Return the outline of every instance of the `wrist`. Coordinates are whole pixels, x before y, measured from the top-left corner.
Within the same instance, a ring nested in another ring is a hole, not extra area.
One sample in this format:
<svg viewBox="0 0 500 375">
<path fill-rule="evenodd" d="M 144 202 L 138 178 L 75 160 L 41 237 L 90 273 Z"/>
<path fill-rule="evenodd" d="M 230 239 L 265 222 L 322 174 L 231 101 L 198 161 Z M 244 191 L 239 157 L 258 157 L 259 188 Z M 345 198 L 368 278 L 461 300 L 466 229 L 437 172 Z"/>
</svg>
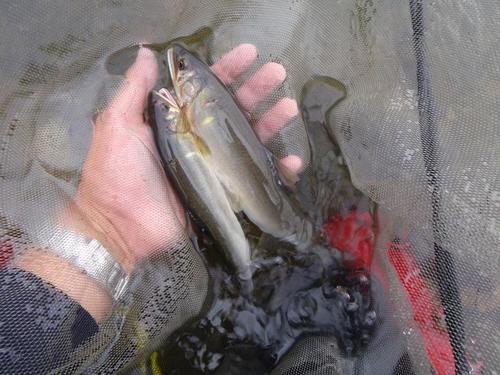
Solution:
<svg viewBox="0 0 500 375">
<path fill-rule="evenodd" d="M 131 273 L 134 267 L 136 260 L 132 252 L 128 248 L 126 241 L 122 237 L 120 233 L 110 221 L 103 215 L 89 207 L 72 203 L 69 207 L 63 214 L 60 221 L 64 227 L 70 230 L 92 239 L 98 240 L 127 273 Z"/>
<path fill-rule="evenodd" d="M 65 214 L 64 223 L 72 223 L 72 228 L 91 237 L 95 238 L 104 245 L 129 274 L 134 269 L 135 265 L 145 258 L 165 248 L 165 244 L 172 243 L 186 234 L 186 218 L 182 206 L 171 208 L 165 206 L 165 213 L 160 210 L 150 209 L 142 211 L 124 212 L 115 204 L 108 206 L 95 206 L 92 202 L 79 196 L 72 206 L 69 214 Z M 173 210 L 177 215 L 172 215 L 167 210 Z M 184 220 L 178 219 L 180 217 Z"/>
</svg>

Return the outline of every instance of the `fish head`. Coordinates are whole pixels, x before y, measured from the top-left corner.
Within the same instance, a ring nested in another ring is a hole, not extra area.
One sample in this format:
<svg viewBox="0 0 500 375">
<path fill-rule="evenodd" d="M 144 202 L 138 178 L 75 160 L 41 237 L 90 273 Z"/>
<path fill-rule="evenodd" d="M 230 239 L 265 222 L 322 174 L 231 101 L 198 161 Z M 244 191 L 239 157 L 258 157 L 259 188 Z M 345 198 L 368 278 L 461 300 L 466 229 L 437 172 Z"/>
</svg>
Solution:
<svg viewBox="0 0 500 375">
<path fill-rule="evenodd" d="M 205 86 L 206 76 L 205 72 L 207 68 L 206 64 L 199 59 L 189 51 L 178 44 L 173 44 L 167 51 L 167 56 L 168 66 L 173 85 L 174 93 L 181 108 L 189 104 L 195 99 Z"/>
</svg>

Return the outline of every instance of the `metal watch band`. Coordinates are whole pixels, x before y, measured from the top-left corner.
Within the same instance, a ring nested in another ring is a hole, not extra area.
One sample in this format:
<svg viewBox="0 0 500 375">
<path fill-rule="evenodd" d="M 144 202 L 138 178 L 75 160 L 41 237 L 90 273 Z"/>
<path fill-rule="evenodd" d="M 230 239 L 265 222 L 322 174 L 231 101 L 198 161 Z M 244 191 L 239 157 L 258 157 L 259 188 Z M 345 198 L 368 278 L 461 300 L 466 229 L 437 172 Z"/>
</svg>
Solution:
<svg viewBox="0 0 500 375">
<path fill-rule="evenodd" d="M 95 239 L 91 239 L 71 231 L 58 228 L 56 228 L 51 234 L 39 239 L 42 245 L 59 256 L 65 259 L 75 266 L 79 268 L 105 288 L 115 301 L 120 299 L 125 291 L 129 281 L 129 276 L 110 254 L 102 244 Z"/>
</svg>

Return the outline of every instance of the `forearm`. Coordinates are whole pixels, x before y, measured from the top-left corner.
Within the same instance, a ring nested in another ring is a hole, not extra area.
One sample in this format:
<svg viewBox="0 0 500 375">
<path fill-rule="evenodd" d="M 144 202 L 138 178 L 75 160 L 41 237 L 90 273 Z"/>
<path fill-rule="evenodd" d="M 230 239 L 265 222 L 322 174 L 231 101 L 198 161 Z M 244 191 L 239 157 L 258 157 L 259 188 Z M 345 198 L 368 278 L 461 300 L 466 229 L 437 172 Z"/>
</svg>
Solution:
<svg viewBox="0 0 500 375">
<path fill-rule="evenodd" d="M 25 251 L 15 258 L 14 266 L 31 273 L 57 288 L 82 306 L 98 323 L 105 319 L 112 309 L 112 299 L 108 290 L 94 278 L 88 275 L 79 267 L 50 249 L 31 248 Z M 90 217 L 89 212 L 83 212 L 79 206 L 73 203 L 60 215 L 59 224 L 69 232 L 89 238 L 98 240 L 113 257 L 120 263 L 123 268 L 128 270 L 132 269 L 130 258 L 123 255 L 122 247 L 119 243 L 120 238 L 108 227 L 104 228 L 103 224 L 98 222 L 94 216 Z M 75 247 L 75 253 L 89 250 L 85 248 L 79 249 Z"/>
<path fill-rule="evenodd" d="M 63 259 L 47 251 L 38 249 L 30 249 L 25 252 L 15 260 L 14 266 L 35 275 L 60 290 L 79 304 L 92 316 L 97 323 L 101 322 L 109 313 L 112 306 L 112 302 L 108 293 L 95 281 L 80 270 Z"/>
</svg>

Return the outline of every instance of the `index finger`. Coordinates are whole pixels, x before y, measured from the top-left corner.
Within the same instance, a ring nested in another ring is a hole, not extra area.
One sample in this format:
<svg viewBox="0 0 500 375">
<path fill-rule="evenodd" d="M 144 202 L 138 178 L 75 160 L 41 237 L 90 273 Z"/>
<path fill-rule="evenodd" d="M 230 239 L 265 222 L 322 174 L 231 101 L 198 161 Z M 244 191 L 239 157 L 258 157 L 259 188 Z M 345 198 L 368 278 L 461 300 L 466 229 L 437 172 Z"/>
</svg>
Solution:
<svg viewBox="0 0 500 375">
<path fill-rule="evenodd" d="M 216 74 L 221 81 L 226 85 L 231 83 L 246 70 L 257 58 L 257 51 L 255 46 L 251 44 L 245 43 L 239 45 L 221 57 L 218 61 L 213 64 L 211 68 L 214 74 Z"/>
</svg>

